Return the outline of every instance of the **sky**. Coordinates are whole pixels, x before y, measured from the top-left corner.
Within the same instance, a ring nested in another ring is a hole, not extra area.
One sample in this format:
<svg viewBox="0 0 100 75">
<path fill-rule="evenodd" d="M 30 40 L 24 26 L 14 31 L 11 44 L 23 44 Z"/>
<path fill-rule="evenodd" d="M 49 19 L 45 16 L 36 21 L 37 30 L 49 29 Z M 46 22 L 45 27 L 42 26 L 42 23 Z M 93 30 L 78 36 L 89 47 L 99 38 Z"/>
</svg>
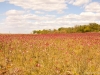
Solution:
<svg viewBox="0 0 100 75">
<path fill-rule="evenodd" d="M 72 27 L 76 25 L 82 25 L 91 23 L 95 23 L 93 22 L 100 24 L 100 0 L 0 0 L 0 33 L 12 33 L 16 34 L 21 33 L 32 33 L 33 30 L 51 29 L 57 29 L 61 27 Z"/>
</svg>

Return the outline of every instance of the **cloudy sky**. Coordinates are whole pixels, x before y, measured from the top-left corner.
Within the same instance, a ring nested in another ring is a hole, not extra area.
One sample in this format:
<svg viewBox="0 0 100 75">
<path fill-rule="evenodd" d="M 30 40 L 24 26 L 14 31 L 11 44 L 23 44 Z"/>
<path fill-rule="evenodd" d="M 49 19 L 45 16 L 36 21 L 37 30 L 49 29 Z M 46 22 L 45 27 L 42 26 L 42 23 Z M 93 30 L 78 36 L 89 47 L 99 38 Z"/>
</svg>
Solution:
<svg viewBox="0 0 100 75">
<path fill-rule="evenodd" d="M 87 24 L 91 22 L 95 22 L 100 24 L 100 0 L 0 0 L 0 33 L 30 33 L 34 30 L 49 29 L 56 29 L 60 27 L 70 27 L 81 24 Z"/>
</svg>

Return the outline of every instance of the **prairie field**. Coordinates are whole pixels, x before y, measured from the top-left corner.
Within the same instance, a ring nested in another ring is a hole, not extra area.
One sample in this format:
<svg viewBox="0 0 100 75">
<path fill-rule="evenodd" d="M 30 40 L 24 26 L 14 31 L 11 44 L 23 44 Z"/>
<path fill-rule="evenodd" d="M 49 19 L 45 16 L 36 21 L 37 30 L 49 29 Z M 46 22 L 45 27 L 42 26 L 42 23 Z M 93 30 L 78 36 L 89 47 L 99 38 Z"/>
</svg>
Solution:
<svg viewBox="0 0 100 75">
<path fill-rule="evenodd" d="M 70 33 L 68 34 L 0 34 L 0 75 L 100 75 L 100 33 Z"/>
</svg>

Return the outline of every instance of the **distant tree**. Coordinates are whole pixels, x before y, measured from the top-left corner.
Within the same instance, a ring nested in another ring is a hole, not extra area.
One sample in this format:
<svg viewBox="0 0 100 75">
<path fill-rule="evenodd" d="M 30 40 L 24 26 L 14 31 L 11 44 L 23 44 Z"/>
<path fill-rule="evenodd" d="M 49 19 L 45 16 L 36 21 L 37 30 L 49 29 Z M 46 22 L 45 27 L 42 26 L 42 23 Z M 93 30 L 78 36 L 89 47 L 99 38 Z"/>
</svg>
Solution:
<svg viewBox="0 0 100 75">
<path fill-rule="evenodd" d="M 87 26 L 84 28 L 84 32 L 90 32 L 90 30 L 89 26 Z"/>
<path fill-rule="evenodd" d="M 57 29 L 51 30 L 50 29 L 48 30 L 42 29 L 44 30 L 35 30 L 34 29 L 33 34 L 47 34 L 51 33 L 49 34 L 54 33 L 79 33 L 92 32 L 100 32 L 100 25 L 96 23 L 90 23 L 87 25 L 77 25 L 73 27 L 68 27 L 66 28 L 62 27 Z"/>
</svg>

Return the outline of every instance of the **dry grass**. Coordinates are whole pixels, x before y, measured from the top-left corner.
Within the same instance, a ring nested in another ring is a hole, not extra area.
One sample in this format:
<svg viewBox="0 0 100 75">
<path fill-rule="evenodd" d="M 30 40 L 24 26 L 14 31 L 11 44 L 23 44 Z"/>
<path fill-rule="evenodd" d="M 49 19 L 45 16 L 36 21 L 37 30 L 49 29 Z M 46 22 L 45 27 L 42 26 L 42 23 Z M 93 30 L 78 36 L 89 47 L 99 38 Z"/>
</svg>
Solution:
<svg viewBox="0 0 100 75">
<path fill-rule="evenodd" d="M 0 35 L 0 75 L 99 75 L 100 73 L 100 66 L 99 61 L 100 63 L 100 33 L 85 33 L 83 34 L 80 33 L 76 34 L 62 34 L 44 35 L 5 35 Z"/>
</svg>

